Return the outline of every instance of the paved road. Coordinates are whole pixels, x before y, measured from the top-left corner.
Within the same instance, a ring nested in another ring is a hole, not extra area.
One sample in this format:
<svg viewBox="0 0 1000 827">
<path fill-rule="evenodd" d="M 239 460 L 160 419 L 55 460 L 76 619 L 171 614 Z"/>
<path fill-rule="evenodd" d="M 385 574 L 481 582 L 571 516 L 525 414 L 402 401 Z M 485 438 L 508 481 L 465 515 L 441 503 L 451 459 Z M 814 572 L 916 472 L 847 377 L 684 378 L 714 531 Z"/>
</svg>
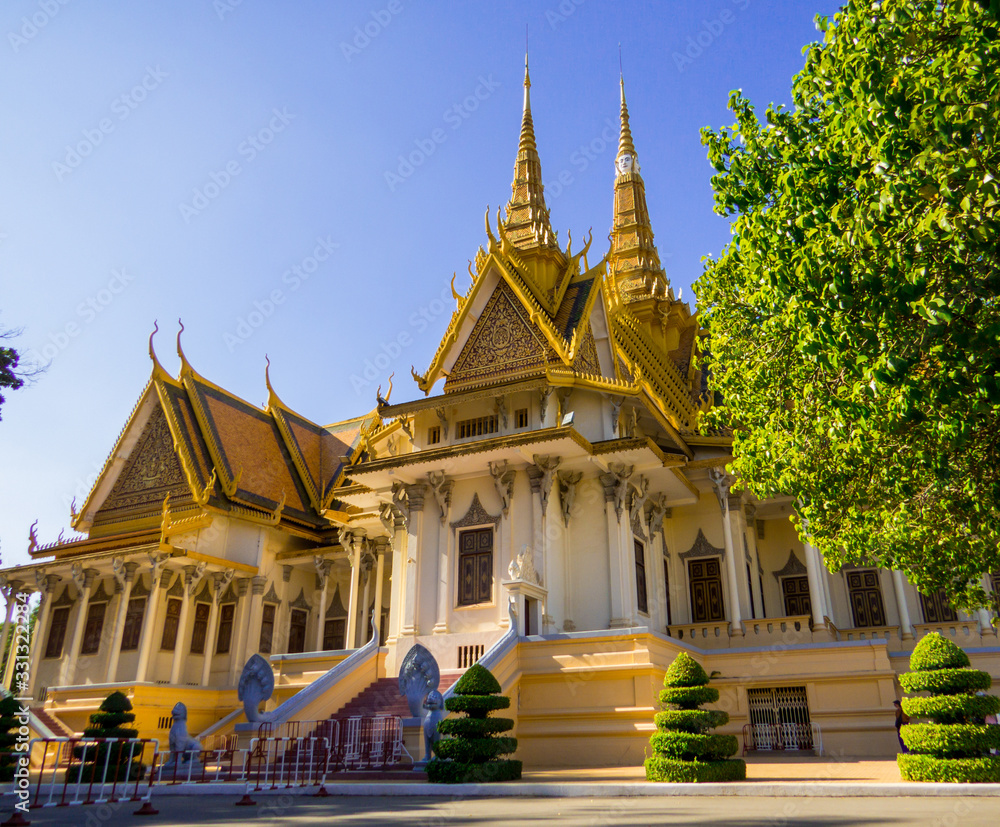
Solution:
<svg viewBox="0 0 1000 827">
<path fill-rule="evenodd" d="M 35 810 L 29 816 L 32 825 L 70 825 L 88 827 L 125 824 L 137 826 L 245 824 L 250 823 L 302 825 L 405 825 L 411 827 L 494 825 L 498 827 L 550 827 L 561 824 L 583 827 L 662 825 L 746 825 L 750 827 L 790 827 L 794 825 L 812 825 L 816 827 L 932 825 L 939 827 L 995 827 L 1000 821 L 1000 802 L 995 798 L 822 798 L 810 799 L 726 797 L 582 799 L 459 799 L 334 797 L 323 799 L 295 796 L 259 796 L 255 807 L 236 807 L 232 796 L 159 797 L 155 802 L 159 815 L 134 817 L 135 803 Z"/>
</svg>

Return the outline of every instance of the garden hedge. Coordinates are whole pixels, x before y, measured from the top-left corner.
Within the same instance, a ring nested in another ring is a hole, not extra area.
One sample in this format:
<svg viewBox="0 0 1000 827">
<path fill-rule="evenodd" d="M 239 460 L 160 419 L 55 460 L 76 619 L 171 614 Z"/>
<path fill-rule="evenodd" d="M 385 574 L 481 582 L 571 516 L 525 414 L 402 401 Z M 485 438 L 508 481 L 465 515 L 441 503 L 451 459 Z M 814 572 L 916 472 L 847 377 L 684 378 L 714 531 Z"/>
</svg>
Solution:
<svg viewBox="0 0 1000 827">
<path fill-rule="evenodd" d="M 707 686 L 709 678 L 702 667 L 691 657 L 682 651 L 668 668 L 664 680 L 664 688 L 660 693 L 660 702 L 673 707 L 657 713 L 654 718 L 658 731 L 649 738 L 652 754 L 645 761 L 646 778 L 651 781 L 674 782 L 703 782 L 745 780 L 746 764 L 740 759 L 727 758 L 738 750 L 738 741 L 734 736 L 706 733 L 711 729 L 726 724 L 729 719 L 728 713 L 718 710 L 704 710 L 696 707 L 719 700 L 718 690 Z"/>
<path fill-rule="evenodd" d="M 143 777 L 142 753 L 139 745 L 132 747 L 121 740 L 112 743 L 77 747 L 73 751 L 77 758 L 85 758 L 84 762 L 75 765 L 68 774 L 71 781 L 78 781 L 99 783 L 112 780 L 137 780 Z M 131 703 L 123 693 L 116 691 L 103 701 L 98 712 L 91 714 L 90 725 L 82 731 L 85 738 L 109 738 L 122 739 L 137 738 L 137 729 L 121 726 L 135 721 Z"/>
<path fill-rule="evenodd" d="M 902 779 L 912 781 L 955 782 L 1000 782 L 1000 757 L 990 755 L 990 749 L 1000 749 L 1000 726 L 984 724 L 983 718 L 1000 710 L 1000 700 L 994 696 L 973 694 L 991 688 L 991 679 L 988 673 L 970 668 L 968 656 L 953 642 L 935 632 L 925 636 L 916 646 L 910 658 L 911 671 L 900 676 L 900 683 L 907 692 L 925 691 L 933 693 L 930 697 L 906 698 L 902 701 L 903 711 L 913 718 L 929 719 L 930 723 L 912 722 L 901 727 L 900 736 L 910 753 L 896 756 Z"/>
</svg>

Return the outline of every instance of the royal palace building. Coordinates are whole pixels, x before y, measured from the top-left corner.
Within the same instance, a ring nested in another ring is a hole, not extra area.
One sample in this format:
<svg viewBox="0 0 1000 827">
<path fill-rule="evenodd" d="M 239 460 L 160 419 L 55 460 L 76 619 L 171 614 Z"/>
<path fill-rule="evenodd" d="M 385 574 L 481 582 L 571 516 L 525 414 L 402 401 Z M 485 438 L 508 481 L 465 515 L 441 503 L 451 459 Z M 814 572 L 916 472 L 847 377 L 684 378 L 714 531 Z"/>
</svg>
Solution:
<svg viewBox="0 0 1000 827">
<path fill-rule="evenodd" d="M 262 410 L 201 376 L 186 359 L 178 332 L 179 375 L 161 366 L 150 337 L 151 376 L 88 497 L 71 519 L 79 536 L 40 546 L 32 532 L 29 565 L 2 570 L 7 636 L 18 595 L 37 592 L 42 600 L 30 653 L 30 689 L 38 732 L 78 733 L 106 695 L 117 688 L 133 699 L 141 736 L 165 739 L 174 703 L 188 704 L 190 732 L 225 734 L 245 720 L 235 687 L 247 658 L 256 653 L 271 661 L 277 689 L 268 706 L 282 720 L 323 720 L 398 672 L 403 656 L 418 641 L 430 650 L 447 676 L 484 657 L 511 699 L 520 756 L 528 766 L 639 764 L 651 731 L 664 670 L 680 650 L 693 654 L 713 677 L 734 735 L 750 724 L 790 725 L 784 747 L 819 747 L 845 756 L 894 754 L 893 704 L 915 640 L 937 630 L 967 649 L 975 665 L 1000 679 L 1000 648 L 990 612 L 954 612 L 943 595 L 920 595 L 900 572 L 861 566 L 830 574 L 816 549 L 798 540 L 789 499 L 759 501 L 734 489 L 728 433 L 702 434 L 697 421 L 710 402 L 697 340 L 703 335 L 696 313 L 674 294 L 658 256 L 622 85 L 620 139 L 609 201 L 614 205 L 609 247 L 560 241 L 545 204 L 525 71 L 523 114 L 510 199 L 503 214 L 486 215 L 486 238 L 470 265 L 471 287 L 462 295 L 451 285 L 456 307 L 428 368 L 412 376 L 423 398 L 397 403 L 379 393 L 376 406 L 343 423 L 321 426 L 286 407 L 265 375 L 269 401 Z M 3 676 L 8 687 L 15 671 L 12 657 Z"/>
</svg>

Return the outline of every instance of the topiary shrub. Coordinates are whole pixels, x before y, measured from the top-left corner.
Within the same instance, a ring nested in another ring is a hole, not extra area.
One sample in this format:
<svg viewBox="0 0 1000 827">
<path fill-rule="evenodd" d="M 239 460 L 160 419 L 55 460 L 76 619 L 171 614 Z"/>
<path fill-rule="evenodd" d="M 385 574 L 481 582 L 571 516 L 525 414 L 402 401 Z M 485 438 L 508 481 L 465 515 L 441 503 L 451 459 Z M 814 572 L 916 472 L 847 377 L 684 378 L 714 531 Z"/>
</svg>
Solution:
<svg viewBox="0 0 1000 827">
<path fill-rule="evenodd" d="M 677 782 L 703 782 L 745 780 L 746 764 L 742 759 L 729 759 L 738 749 L 738 739 L 733 735 L 710 734 L 706 731 L 728 723 L 729 717 L 725 711 L 699 709 L 700 704 L 718 702 L 719 691 L 707 686 L 709 678 L 702 667 L 691 657 L 682 651 L 667 670 L 659 699 L 670 708 L 656 714 L 655 721 L 658 731 L 651 736 L 650 743 L 653 754 L 645 759 L 646 780 Z"/>
<path fill-rule="evenodd" d="M 74 755 L 85 760 L 71 768 L 69 775 L 71 781 L 90 782 L 136 780 L 143 777 L 142 754 L 139 745 L 132 746 L 122 741 L 114 741 L 93 746 L 75 747 Z M 135 738 L 139 735 L 136 729 L 122 726 L 133 722 L 135 718 L 131 703 L 123 693 L 116 691 L 108 696 L 101 704 L 99 711 L 90 715 L 90 725 L 82 731 L 85 738 L 108 739 L 124 739 Z M 129 761 L 130 749 L 134 750 Z"/>
<path fill-rule="evenodd" d="M 4 782 L 13 780 L 17 762 L 18 754 L 13 749 L 18 737 L 10 730 L 16 730 L 22 725 L 15 717 L 21 710 L 20 704 L 11 696 L 6 696 L 0 702 L 0 781 Z"/>
<path fill-rule="evenodd" d="M 508 708 L 511 699 L 500 694 L 501 687 L 490 671 L 479 664 L 474 664 L 455 685 L 454 695 L 445 701 L 447 711 L 464 713 L 464 717 L 444 719 L 438 725 L 438 730 L 444 737 L 434 745 L 435 758 L 427 764 L 428 779 L 432 782 L 443 783 L 494 782 L 520 779 L 523 765 L 520 760 L 499 758 L 516 752 L 517 742 L 515 738 L 499 734 L 512 730 L 514 725 L 512 719 L 489 716 L 492 711 Z"/>
<path fill-rule="evenodd" d="M 910 658 L 911 671 L 900 676 L 900 683 L 906 692 L 926 691 L 934 694 L 929 697 L 903 698 L 902 709 L 911 718 L 929 719 L 932 723 L 912 723 L 901 726 L 900 735 L 910 753 L 896 756 L 903 780 L 937 782 L 1000 782 L 1000 757 L 989 756 L 990 749 L 1000 749 L 1000 727 L 982 724 L 983 717 L 1000 712 L 1000 698 L 972 694 L 990 688 L 991 679 L 988 673 L 971 668 L 967 654 L 953 642 L 936 633 L 930 633 L 920 640 Z"/>
</svg>

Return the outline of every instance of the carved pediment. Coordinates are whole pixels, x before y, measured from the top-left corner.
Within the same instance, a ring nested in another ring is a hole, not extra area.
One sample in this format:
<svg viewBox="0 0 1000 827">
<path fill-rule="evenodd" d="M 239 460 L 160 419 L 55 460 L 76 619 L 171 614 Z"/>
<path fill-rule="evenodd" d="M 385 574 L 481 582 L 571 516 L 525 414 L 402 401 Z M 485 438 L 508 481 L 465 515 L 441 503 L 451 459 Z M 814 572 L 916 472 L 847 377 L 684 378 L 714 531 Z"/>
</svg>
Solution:
<svg viewBox="0 0 1000 827">
<path fill-rule="evenodd" d="M 714 556 L 725 557 L 725 549 L 713 546 L 707 539 L 700 527 L 695 542 L 689 550 L 678 555 L 681 560 L 686 560 L 692 558 Z"/>
<path fill-rule="evenodd" d="M 184 575 L 179 573 L 174 579 L 172 584 L 166 592 L 168 597 L 183 597 L 184 593 Z"/>
<path fill-rule="evenodd" d="M 495 516 L 489 514 L 482 505 L 476 492 L 468 510 L 464 516 L 458 520 L 449 524 L 453 529 L 490 523 L 497 525 L 500 521 L 502 515 L 499 514 Z"/>
<path fill-rule="evenodd" d="M 275 590 L 274 583 L 272 582 L 269 587 L 268 591 L 264 595 L 262 601 L 265 603 L 280 604 L 281 601 Z"/>
<path fill-rule="evenodd" d="M 190 494 L 182 468 L 173 447 L 173 439 L 162 409 L 158 404 L 152 411 L 144 429 L 130 453 L 123 469 L 94 519 L 96 525 L 160 514 L 165 496 L 170 493 L 176 497 L 189 498 Z"/>
<path fill-rule="evenodd" d="M 780 581 L 780 578 L 786 576 L 799 576 L 807 574 L 807 568 L 796 556 L 794 550 L 790 550 L 788 560 L 782 569 L 773 572 L 776 581 Z"/>
<path fill-rule="evenodd" d="M 150 593 L 150 589 L 145 584 L 145 575 L 137 575 L 136 577 L 130 593 L 130 597 L 147 597 Z"/>
<path fill-rule="evenodd" d="M 326 613 L 326 618 L 337 618 L 346 617 L 348 613 L 341 596 L 341 590 L 339 586 L 334 593 Z"/>
<path fill-rule="evenodd" d="M 487 381 L 495 377 L 541 367 L 545 365 L 547 349 L 542 334 L 533 330 L 522 305 L 506 282 L 501 280 L 472 330 L 450 373 L 446 386 Z"/>
<path fill-rule="evenodd" d="M 290 604 L 290 608 L 299 609 L 310 610 L 311 606 L 309 602 L 305 597 L 304 592 L 304 588 L 302 588 L 298 597 Z"/>
<path fill-rule="evenodd" d="M 90 603 L 107 602 L 110 600 L 111 596 L 105 589 L 105 580 L 100 580 L 96 589 L 92 590 L 90 598 Z"/>
<path fill-rule="evenodd" d="M 67 606 L 72 606 L 75 604 L 75 600 L 70 596 L 69 592 L 70 590 L 68 584 L 63 590 L 60 596 L 52 603 L 52 607 Z"/>
</svg>

